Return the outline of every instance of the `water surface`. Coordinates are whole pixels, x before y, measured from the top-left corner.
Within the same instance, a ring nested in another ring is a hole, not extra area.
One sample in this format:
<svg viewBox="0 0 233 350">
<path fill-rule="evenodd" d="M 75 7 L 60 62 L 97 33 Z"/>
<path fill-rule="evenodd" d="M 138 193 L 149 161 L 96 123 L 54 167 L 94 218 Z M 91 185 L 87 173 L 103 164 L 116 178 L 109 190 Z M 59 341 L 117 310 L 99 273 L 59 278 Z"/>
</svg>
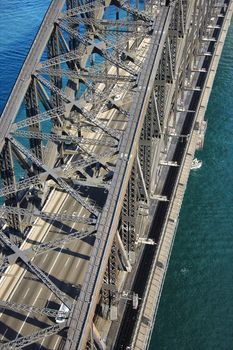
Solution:
<svg viewBox="0 0 233 350">
<path fill-rule="evenodd" d="M 182 208 L 179 226 L 162 295 L 157 318 L 151 342 L 150 350 L 233 350 L 233 271 L 232 267 L 233 259 L 233 22 L 228 34 L 216 77 L 207 112 L 208 126 L 204 150 L 198 153 L 198 158 L 203 159 L 203 166 L 200 170 L 192 171 L 189 181 Z"/>
<path fill-rule="evenodd" d="M 233 350 L 233 271 L 232 267 L 233 257 L 233 102 L 233 24 L 229 32 L 206 116 L 208 120 L 208 128 L 204 151 L 197 155 L 204 161 L 202 169 L 191 174 L 183 205 L 179 227 L 165 283 L 151 344 L 150 349 L 167 350 Z M 46 0 L 0 0 L 0 110 L 1 112 L 22 64 L 50 1 Z"/>
</svg>

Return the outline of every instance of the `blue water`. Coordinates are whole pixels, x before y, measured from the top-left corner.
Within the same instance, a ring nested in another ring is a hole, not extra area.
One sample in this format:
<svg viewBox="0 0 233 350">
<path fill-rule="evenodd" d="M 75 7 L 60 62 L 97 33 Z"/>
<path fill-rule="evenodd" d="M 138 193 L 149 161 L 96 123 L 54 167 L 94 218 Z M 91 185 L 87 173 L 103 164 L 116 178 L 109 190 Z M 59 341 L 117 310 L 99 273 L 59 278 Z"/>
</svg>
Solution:
<svg viewBox="0 0 233 350">
<path fill-rule="evenodd" d="M 50 3 L 50 0 L 0 0 L 0 114 L 2 110 L 19 72 L 21 66 L 30 47 L 47 8 Z"/>
<path fill-rule="evenodd" d="M 167 350 L 233 350 L 233 344 L 233 195 L 233 22 L 227 38 L 215 81 L 206 116 L 208 120 L 208 128 L 205 143 L 204 151 L 198 153 L 198 157 L 203 160 L 203 166 L 199 171 L 192 171 L 182 208 L 180 222 L 163 291 L 150 349 Z"/>
<path fill-rule="evenodd" d="M 159 309 L 150 349 L 167 350 L 233 350 L 233 271 L 232 267 L 233 257 L 233 146 L 233 24 L 230 29 L 218 71 L 206 116 L 209 122 L 204 151 L 197 156 L 203 160 L 203 168 L 192 173 L 186 193 L 179 226 Z M 50 2 L 49 0 L 0 0 L 0 111 L 2 110 L 15 80 L 43 16 Z"/>
</svg>

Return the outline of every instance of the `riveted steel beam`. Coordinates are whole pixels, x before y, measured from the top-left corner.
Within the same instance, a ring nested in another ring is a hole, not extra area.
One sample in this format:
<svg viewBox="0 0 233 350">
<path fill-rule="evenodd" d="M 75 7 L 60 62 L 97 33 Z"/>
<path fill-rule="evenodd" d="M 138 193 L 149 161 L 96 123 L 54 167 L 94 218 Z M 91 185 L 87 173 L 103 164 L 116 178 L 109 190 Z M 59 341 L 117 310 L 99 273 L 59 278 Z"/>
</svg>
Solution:
<svg viewBox="0 0 233 350">
<path fill-rule="evenodd" d="M 21 250 L 13 243 L 10 240 L 5 233 L 1 230 L 0 233 L 0 240 L 15 253 L 15 256 L 13 256 L 15 262 L 19 257 L 29 269 L 32 273 L 33 273 L 56 295 L 59 299 L 60 300 L 67 305 L 70 305 L 70 301 L 67 297 L 66 294 L 61 291 L 50 279 L 41 269 L 32 262 L 30 260 L 25 253 Z"/>
<path fill-rule="evenodd" d="M 64 321 L 64 323 L 52 325 L 43 329 L 33 333 L 26 336 L 22 336 L 12 341 L 6 342 L 1 345 L 1 350 L 18 349 L 20 349 L 31 344 L 35 343 L 40 340 L 49 336 L 59 333 L 62 329 L 66 328 L 66 324 Z"/>
</svg>

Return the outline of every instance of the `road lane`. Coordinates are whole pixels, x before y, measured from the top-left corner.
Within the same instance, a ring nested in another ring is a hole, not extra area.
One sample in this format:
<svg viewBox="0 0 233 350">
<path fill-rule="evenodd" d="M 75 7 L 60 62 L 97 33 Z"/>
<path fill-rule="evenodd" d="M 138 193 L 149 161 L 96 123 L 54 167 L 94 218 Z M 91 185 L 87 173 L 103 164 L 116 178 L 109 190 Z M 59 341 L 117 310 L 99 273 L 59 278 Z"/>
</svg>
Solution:
<svg viewBox="0 0 233 350">
<path fill-rule="evenodd" d="M 44 257 L 41 255 L 36 256 L 33 260 L 54 282 L 58 286 L 69 294 L 74 298 L 77 298 L 79 289 L 84 279 L 92 249 L 93 243 L 93 238 L 82 240 L 77 239 L 54 251 L 46 252 Z M 11 277 L 3 277 L 0 282 L 0 297 L 5 300 L 11 300 L 17 302 L 22 303 L 22 291 L 27 291 L 24 296 L 25 304 L 34 305 L 41 307 L 53 303 L 53 307 L 59 308 L 60 302 L 51 292 L 49 289 L 28 272 L 19 265 L 15 264 L 8 268 L 7 273 L 19 276 L 18 281 Z M 31 334 L 40 329 L 53 324 L 54 320 L 46 316 L 5 311 L 1 316 L 0 320 L 4 326 L 1 329 L 2 339 L 11 340 L 17 336 Z M 30 248 L 32 243 L 35 244 L 42 242 L 47 242 L 63 236 L 63 224 L 58 227 L 54 227 L 53 223 L 45 222 L 41 219 L 37 219 L 27 239 L 22 245 L 21 249 L 26 249 Z M 83 216 L 90 214 L 68 195 L 56 189 L 55 189 L 51 195 L 43 210 L 49 212 L 66 212 L 70 214 L 71 210 Z M 107 121 L 108 125 L 115 129 L 123 130 L 126 124 L 126 118 L 118 113 L 115 108 L 98 115 L 99 119 Z M 48 349 L 56 349 L 59 345 L 61 337 L 54 335 L 43 340 L 43 345 Z M 103 152 L 104 147 L 93 146 L 89 148 L 89 152 Z M 145 37 L 143 48 L 145 52 L 148 48 L 149 40 Z M 71 227 L 77 230 L 84 226 L 74 222 Z M 96 138 L 100 139 L 103 137 L 103 133 L 99 133 Z M 122 89 L 122 84 L 118 84 L 118 89 L 116 89 L 119 95 L 119 85 Z M 123 90 L 122 96 L 127 96 L 127 92 Z M 84 133 L 84 137 L 89 135 Z M 114 72 L 115 68 L 110 69 Z"/>
</svg>

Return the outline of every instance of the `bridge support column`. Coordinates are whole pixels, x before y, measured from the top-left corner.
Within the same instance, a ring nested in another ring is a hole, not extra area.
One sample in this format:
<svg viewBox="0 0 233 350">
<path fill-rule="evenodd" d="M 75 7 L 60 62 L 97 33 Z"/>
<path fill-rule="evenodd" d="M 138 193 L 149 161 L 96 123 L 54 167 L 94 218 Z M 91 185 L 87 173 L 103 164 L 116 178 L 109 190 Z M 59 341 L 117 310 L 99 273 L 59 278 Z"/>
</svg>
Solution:
<svg viewBox="0 0 233 350">
<path fill-rule="evenodd" d="M 140 138 L 140 140 L 137 159 L 141 182 L 143 186 L 140 190 L 140 194 L 142 199 L 147 202 L 149 201 L 149 196 L 151 184 L 151 180 L 153 165 L 153 141 L 152 136 L 154 133 L 154 127 L 153 118 L 156 113 L 156 108 L 153 100 L 151 99 L 149 103 L 148 110 L 147 110 L 143 126 Z"/>
<path fill-rule="evenodd" d="M 132 268 L 131 264 L 129 260 L 129 258 L 125 249 L 121 238 L 118 229 L 116 235 L 115 241 L 116 239 L 116 244 L 118 249 L 118 253 L 119 259 L 121 263 L 122 267 L 122 269 L 128 271 L 126 272 L 131 272 Z"/>
<path fill-rule="evenodd" d="M 48 55 L 48 59 L 53 58 L 57 56 L 62 53 L 60 49 L 59 36 L 59 32 L 58 27 L 55 27 L 47 45 Z M 58 93 L 51 90 L 51 103 L 53 107 L 57 107 L 62 106 L 63 102 L 61 97 Z M 58 76 L 51 75 L 50 78 L 51 82 L 59 89 L 63 88 L 62 87 L 62 77 Z M 54 69 L 58 69 L 60 68 L 60 64 L 56 64 L 55 66 L 54 64 Z"/>
<path fill-rule="evenodd" d="M 97 346 L 97 349 L 100 350 L 106 350 L 106 345 L 102 338 L 101 337 L 100 333 L 99 332 L 94 323 L 93 324 L 93 337 L 95 342 Z"/>
<path fill-rule="evenodd" d="M 31 83 L 25 97 L 26 114 L 28 118 L 32 117 L 40 113 L 39 104 L 39 102 L 37 90 L 37 84 L 35 78 L 31 81 Z M 30 147 L 32 151 L 37 157 L 38 158 L 43 161 L 42 144 L 41 140 L 37 139 L 30 138 Z M 31 132 L 41 132 L 39 123 L 33 123 L 35 124 L 29 126 L 30 133 Z M 34 165 L 33 164 L 34 171 L 38 173 L 38 168 Z"/>
<path fill-rule="evenodd" d="M 6 141 L 6 142 L 0 157 L 0 166 L 1 176 L 3 183 L 4 186 L 15 186 L 16 182 L 15 175 L 15 165 L 14 167 L 12 148 L 10 141 Z M 7 214 L 7 223 L 9 227 L 14 229 L 17 236 L 20 231 L 21 229 L 21 220 L 19 215 L 17 214 Z M 5 197 L 5 205 L 10 206 L 14 206 L 12 207 L 18 206 L 17 201 L 17 194 L 10 194 Z M 14 237 L 10 237 L 11 239 Z"/>
<path fill-rule="evenodd" d="M 104 277 L 104 282 L 101 291 L 101 313 L 103 318 L 111 320 L 117 320 L 118 316 L 118 299 L 117 276 L 118 269 L 117 246 L 115 240 L 112 246 L 110 257 L 109 256 L 108 265 Z"/>
<path fill-rule="evenodd" d="M 137 233 L 136 230 L 136 222 L 138 207 L 138 203 L 137 205 L 139 195 L 138 191 L 137 178 L 137 165 L 135 164 L 132 171 L 128 184 L 127 192 L 126 192 L 124 200 L 121 214 L 120 227 L 119 231 L 125 250 L 128 254 L 128 258 L 131 264 L 134 264 L 136 259 L 136 253 L 135 251 L 136 247 L 135 245 Z"/>
</svg>

